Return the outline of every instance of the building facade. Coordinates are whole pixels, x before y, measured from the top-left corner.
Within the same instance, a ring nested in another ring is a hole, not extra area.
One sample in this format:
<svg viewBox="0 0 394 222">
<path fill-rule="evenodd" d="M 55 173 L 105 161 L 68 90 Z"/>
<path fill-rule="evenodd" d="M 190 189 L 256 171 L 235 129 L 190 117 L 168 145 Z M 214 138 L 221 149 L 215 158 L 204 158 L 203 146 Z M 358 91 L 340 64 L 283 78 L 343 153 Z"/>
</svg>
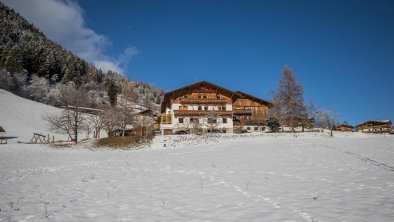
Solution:
<svg viewBox="0 0 394 222">
<path fill-rule="evenodd" d="M 350 125 L 342 124 L 340 126 L 339 124 L 336 128 L 337 131 L 350 132 L 352 131 L 354 127 Z"/>
<path fill-rule="evenodd" d="M 239 92 L 235 92 L 206 81 L 201 81 L 178 89 L 167 92 L 164 96 L 161 108 L 160 129 L 161 133 L 165 135 L 172 134 L 177 131 L 182 130 L 190 131 L 192 133 L 219 132 L 232 132 L 240 126 L 260 126 L 264 125 L 267 115 L 271 103 L 246 94 L 242 94 Z"/>
<path fill-rule="evenodd" d="M 389 133 L 391 132 L 392 122 L 389 120 L 371 120 L 364 122 L 356 126 L 356 128 L 358 132 L 371 133 Z"/>
<path fill-rule="evenodd" d="M 268 110 L 273 105 L 269 102 L 253 96 L 240 91 L 235 92 L 240 96 L 234 99 L 236 100 L 233 103 L 233 121 L 234 131 L 246 130 L 249 131 L 265 131 L 269 128 L 266 127 L 266 120 L 268 116 Z"/>
</svg>

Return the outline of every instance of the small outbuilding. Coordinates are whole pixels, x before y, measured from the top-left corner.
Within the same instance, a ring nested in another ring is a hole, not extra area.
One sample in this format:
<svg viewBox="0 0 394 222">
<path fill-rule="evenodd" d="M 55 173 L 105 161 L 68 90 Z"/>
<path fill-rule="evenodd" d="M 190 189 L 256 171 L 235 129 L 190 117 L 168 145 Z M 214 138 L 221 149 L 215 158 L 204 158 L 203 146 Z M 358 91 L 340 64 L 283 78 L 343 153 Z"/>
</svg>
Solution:
<svg viewBox="0 0 394 222">
<path fill-rule="evenodd" d="M 7 144 L 7 140 L 4 136 L 5 132 L 6 132 L 4 128 L 1 126 L 0 127 L 0 144 Z"/>
<path fill-rule="evenodd" d="M 351 132 L 352 131 L 354 127 L 350 125 L 345 124 L 340 124 L 342 125 L 338 125 L 336 128 L 337 131 L 347 132 Z"/>
</svg>

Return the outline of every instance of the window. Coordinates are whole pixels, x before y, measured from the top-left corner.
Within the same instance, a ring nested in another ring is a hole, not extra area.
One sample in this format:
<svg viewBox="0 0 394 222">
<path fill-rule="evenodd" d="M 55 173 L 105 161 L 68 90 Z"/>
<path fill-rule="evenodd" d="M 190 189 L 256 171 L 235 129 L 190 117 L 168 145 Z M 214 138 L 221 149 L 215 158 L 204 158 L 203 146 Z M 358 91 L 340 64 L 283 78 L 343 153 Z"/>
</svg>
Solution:
<svg viewBox="0 0 394 222">
<path fill-rule="evenodd" d="M 226 110 L 226 107 L 224 105 L 221 110 L 224 111 Z"/>
<path fill-rule="evenodd" d="M 223 123 L 227 123 L 227 118 L 223 118 L 222 121 Z"/>
<path fill-rule="evenodd" d="M 179 123 L 184 123 L 184 119 L 183 118 L 179 118 Z"/>
<path fill-rule="evenodd" d="M 208 118 L 208 123 L 212 124 L 213 123 L 217 123 L 217 122 L 216 118 Z"/>
<path fill-rule="evenodd" d="M 169 114 L 165 114 L 161 116 L 161 123 L 164 124 L 171 124 L 171 115 Z"/>
<path fill-rule="evenodd" d="M 208 97 L 205 95 L 202 97 L 205 99 Z"/>
<path fill-rule="evenodd" d="M 221 99 L 220 95 L 216 95 L 217 100 L 218 99 Z"/>
<path fill-rule="evenodd" d="M 190 122 L 193 123 L 199 123 L 199 119 L 197 118 L 190 118 Z"/>
<path fill-rule="evenodd" d="M 186 95 L 184 95 L 183 98 L 188 98 L 188 96 Z"/>
<path fill-rule="evenodd" d="M 204 110 L 208 110 L 208 107 L 206 106 L 205 105 Z"/>
<path fill-rule="evenodd" d="M 203 97 L 201 95 L 197 95 L 199 96 L 197 97 L 201 99 Z"/>
<path fill-rule="evenodd" d="M 254 127 L 254 131 L 258 131 L 258 127 Z"/>
<path fill-rule="evenodd" d="M 188 110 L 188 106 L 180 106 L 179 109 L 182 110 Z"/>
<path fill-rule="evenodd" d="M 250 130 L 252 128 L 248 127 L 247 126 L 247 130 Z"/>
<path fill-rule="evenodd" d="M 198 106 L 198 110 L 202 110 L 202 107 L 200 106 Z"/>
</svg>

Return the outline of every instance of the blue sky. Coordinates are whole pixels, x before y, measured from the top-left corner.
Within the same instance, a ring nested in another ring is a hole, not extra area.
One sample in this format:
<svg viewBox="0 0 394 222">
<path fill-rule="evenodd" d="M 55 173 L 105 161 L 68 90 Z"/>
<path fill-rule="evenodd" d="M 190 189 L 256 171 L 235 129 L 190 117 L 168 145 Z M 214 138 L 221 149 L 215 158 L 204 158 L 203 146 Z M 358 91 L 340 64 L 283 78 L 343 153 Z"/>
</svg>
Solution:
<svg viewBox="0 0 394 222">
<path fill-rule="evenodd" d="M 271 99 L 270 92 L 276 88 L 283 67 L 287 64 L 295 73 L 298 80 L 304 87 L 305 102 L 313 101 L 317 106 L 331 106 L 339 115 L 340 119 L 355 124 L 370 119 L 394 119 L 393 87 L 394 79 L 394 1 L 339 0 L 305 1 L 226 1 L 222 0 L 146 1 L 104 1 L 98 0 L 70 1 L 42 0 L 36 1 L 0 0 L 13 7 L 47 34 L 50 38 L 92 62 L 121 71 L 132 80 L 147 82 L 165 90 L 170 90 L 200 80 L 207 80 L 233 90 L 240 90 L 265 99 Z M 82 41 L 87 48 L 74 47 L 73 43 Z M 59 33 L 54 27 L 63 27 L 70 33 Z M 50 24 L 46 19 L 52 20 L 54 24 Z M 52 11 L 54 15 L 45 15 Z"/>
</svg>

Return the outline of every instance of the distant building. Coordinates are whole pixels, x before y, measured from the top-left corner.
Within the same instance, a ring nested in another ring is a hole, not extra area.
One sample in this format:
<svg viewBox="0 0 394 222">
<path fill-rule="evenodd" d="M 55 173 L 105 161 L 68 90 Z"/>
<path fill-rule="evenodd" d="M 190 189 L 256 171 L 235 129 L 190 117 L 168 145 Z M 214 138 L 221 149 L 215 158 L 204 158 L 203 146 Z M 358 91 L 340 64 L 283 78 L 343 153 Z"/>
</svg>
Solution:
<svg viewBox="0 0 394 222">
<path fill-rule="evenodd" d="M 364 122 L 356 126 L 357 131 L 367 133 L 389 133 L 391 132 L 392 122 L 389 120 L 370 120 L 365 122 Z"/>
<path fill-rule="evenodd" d="M 350 132 L 352 131 L 354 127 L 350 125 L 344 124 L 340 124 L 342 125 L 338 125 L 336 128 L 337 131 Z"/>
</svg>

